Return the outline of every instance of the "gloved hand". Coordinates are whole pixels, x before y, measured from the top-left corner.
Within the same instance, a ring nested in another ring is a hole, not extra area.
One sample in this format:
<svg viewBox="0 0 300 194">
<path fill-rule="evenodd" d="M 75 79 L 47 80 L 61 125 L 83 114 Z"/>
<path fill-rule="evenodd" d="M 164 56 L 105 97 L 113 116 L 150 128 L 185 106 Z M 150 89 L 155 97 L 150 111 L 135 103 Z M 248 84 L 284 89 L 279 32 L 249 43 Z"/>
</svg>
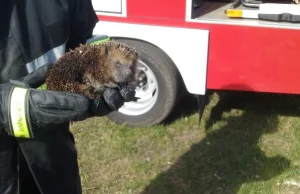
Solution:
<svg viewBox="0 0 300 194">
<path fill-rule="evenodd" d="M 107 88 L 104 92 L 103 96 L 95 101 L 91 101 L 90 104 L 90 110 L 89 114 L 90 117 L 95 116 L 105 116 L 114 111 L 116 111 L 121 107 L 123 106 L 125 102 L 135 101 L 139 99 L 135 97 L 135 91 L 134 87 L 129 85 L 129 86 L 118 89 Z M 47 64 L 37 70 L 35 73 L 30 74 L 24 78 L 20 79 L 22 81 L 34 88 L 38 87 L 44 83 L 45 79 L 45 75 L 47 72 L 49 68 L 51 68 L 52 64 Z M 22 84 L 22 82 L 17 84 Z"/>
<path fill-rule="evenodd" d="M 104 116 L 114 111 L 116 111 L 121 107 L 123 106 L 125 102 L 135 101 L 139 99 L 140 98 L 135 97 L 135 90 L 132 86 L 128 86 L 120 89 L 116 89 L 108 88 L 104 91 L 103 96 L 103 97 L 98 100 L 93 101 L 91 107 L 92 114 L 96 116 Z"/>
<path fill-rule="evenodd" d="M 34 72 L 19 80 L 11 80 L 10 83 L 0 84 L 0 131 L 4 129 L 10 135 L 19 138 L 33 138 L 39 135 L 44 130 L 51 126 L 60 124 L 71 121 L 78 121 L 83 120 L 90 116 L 89 108 L 90 103 L 86 97 L 76 94 L 34 89 L 45 83 L 45 74 L 51 65 L 49 64 L 41 67 Z"/>
</svg>

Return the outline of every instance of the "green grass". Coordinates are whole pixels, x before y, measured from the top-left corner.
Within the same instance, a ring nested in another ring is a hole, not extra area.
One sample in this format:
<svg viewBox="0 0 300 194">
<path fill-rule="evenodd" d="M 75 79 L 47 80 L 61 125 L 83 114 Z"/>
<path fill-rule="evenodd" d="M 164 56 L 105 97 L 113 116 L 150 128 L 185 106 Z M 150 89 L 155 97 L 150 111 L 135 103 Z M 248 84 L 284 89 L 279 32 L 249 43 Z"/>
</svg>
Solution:
<svg viewBox="0 0 300 194">
<path fill-rule="evenodd" d="M 76 138 L 82 183 L 85 194 L 130 194 L 134 193 L 147 194 L 277 194 L 300 193 L 300 187 L 291 185 L 286 181 L 293 181 L 300 184 L 300 110 L 300 96 L 227 92 L 229 93 L 212 93 L 199 128 L 195 99 L 191 97 L 184 98 L 166 124 L 147 128 L 133 128 L 117 125 L 105 118 L 94 118 L 72 125 L 72 131 Z"/>
</svg>

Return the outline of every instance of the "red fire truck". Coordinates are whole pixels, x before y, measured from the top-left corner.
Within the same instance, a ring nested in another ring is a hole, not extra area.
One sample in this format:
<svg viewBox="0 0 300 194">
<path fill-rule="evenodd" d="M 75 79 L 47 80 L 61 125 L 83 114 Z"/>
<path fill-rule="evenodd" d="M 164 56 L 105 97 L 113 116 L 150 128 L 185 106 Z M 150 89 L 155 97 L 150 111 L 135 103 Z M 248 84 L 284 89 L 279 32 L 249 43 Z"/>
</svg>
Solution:
<svg viewBox="0 0 300 194">
<path fill-rule="evenodd" d="M 284 2 L 267 2 L 251 0 L 238 0 L 234 2 L 227 0 L 132 0 L 93 0 L 92 2 L 99 21 L 94 31 L 94 35 L 107 35 L 112 39 L 127 43 L 135 47 L 140 53 L 139 65 L 140 73 L 136 90 L 139 101 L 127 103 L 117 112 L 112 114 L 108 117 L 118 123 L 124 123 L 137 126 L 153 125 L 161 122 L 171 113 L 184 87 L 190 93 L 198 95 L 200 101 L 208 89 L 221 90 L 234 90 L 260 92 L 300 94 L 299 76 L 300 65 L 298 61 L 300 50 L 300 6 L 291 0 Z"/>
</svg>

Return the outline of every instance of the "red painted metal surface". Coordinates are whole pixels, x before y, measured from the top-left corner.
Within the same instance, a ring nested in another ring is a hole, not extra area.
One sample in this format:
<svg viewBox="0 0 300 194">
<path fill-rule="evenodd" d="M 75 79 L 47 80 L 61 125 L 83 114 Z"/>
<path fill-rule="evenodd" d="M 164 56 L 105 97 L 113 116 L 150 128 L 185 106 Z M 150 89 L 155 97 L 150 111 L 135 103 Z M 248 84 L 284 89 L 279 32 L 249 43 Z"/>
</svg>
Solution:
<svg viewBox="0 0 300 194">
<path fill-rule="evenodd" d="M 300 69 L 299 59 L 300 41 L 299 31 L 291 30 L 268 28 L 251 27 L 229 26 L 228 27 L 212 25 L 210 29 L 210 34 L 208 62 L 208 88 L 221 89 L 248 90 L 264 92 L 293 93 L 300 94 L 300 88 L 298 83 L 300 79 L 299 75 Z"/>
<path fill-rule="evenodd" d="M 185 1 L 180 0 L 174 1 L 169 0 L 165 1 L 155 0 L 146 2 L 145 0 L 128 0 L 128 18 L 99 16 L 100 20 L 105 21 L 120 22 L 140 24 L 191 28 L 204 29 L 208 29 L 210 32 L 209 44 L 207 89 L 220 89 L 241 90 L 263 92 L 288 93 L 300 94 L 300 61 L 299 63 L 300 40 L 299 31 L 290 29 L 281 29 L 261 27 L 253 27 L 213 24 L 193 23 L 185 22 Z"/>
<path fill-rule="evenodd" d="M 185 15 L 185 7 L 186 1 L 184 0 L 150 0 L 152 1 L 146 0 L 127 0 L 127 12 L 128 17 L 147 18 L 155 18 L 161 20 L 179 20 L 184 21 Z"/>
</svg>

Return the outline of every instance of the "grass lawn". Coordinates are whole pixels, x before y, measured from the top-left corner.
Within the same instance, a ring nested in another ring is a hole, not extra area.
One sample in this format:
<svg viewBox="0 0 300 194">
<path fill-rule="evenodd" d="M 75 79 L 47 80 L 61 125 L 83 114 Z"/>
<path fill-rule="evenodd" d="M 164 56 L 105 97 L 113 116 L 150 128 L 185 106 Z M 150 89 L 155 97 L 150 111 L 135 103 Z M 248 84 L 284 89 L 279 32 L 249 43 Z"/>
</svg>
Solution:
<svg viewBox="0 0 300 194">
<path fill-rule="evenodd" d="M 106 118 L 94 118 L 71 125 L 76 140 L 84 194 L 215 194 L 279 194 L 300 193 L 300 96 L 265 94 L 241 93 L 237 92 L 217 93 L 212 92 L 200 126 L 198 128 L 198 120 L 196 99 L 190 96 L 184 97 L 166 124 L 148 128 L 131 128 L 114 124 Z"/>
</svg>

